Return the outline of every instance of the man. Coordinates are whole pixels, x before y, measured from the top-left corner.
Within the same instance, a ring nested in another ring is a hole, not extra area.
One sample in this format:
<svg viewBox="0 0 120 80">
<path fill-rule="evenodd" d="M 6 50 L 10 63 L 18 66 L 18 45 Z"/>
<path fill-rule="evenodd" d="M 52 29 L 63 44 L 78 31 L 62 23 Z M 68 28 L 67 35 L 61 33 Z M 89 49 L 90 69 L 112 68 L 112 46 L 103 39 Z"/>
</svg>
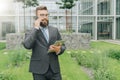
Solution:
<svg viewBox="0 0 120 80">
<path fill-rule="evenodd" d="M 32 53 L 30 63 L 30 72 L 32 72 L 34 80 L 62 80 L 60 72 L 60 68 L 58 59 L 58 55 L 62 54 L 66 48 L 64 44 L 58 46 L 54 45 L 53 45 L 57 40 L 61 40 L 61 37 L 59 32 L 57 28 L 49 26 L 48 23 L 49 25 L 48 14 L 49 16 L 48 11 L 46 6 L 40 6 L 36 8 L 36 14 L 37 18 L 34 24 L 34 26 L 31 31 L 26 33 L 25 36 L 25 38 L 23 42 L 24 47 L 28 49 L 32 49 Z M 48 50 L 53 51 L 49 53 Z"/>
</svg>

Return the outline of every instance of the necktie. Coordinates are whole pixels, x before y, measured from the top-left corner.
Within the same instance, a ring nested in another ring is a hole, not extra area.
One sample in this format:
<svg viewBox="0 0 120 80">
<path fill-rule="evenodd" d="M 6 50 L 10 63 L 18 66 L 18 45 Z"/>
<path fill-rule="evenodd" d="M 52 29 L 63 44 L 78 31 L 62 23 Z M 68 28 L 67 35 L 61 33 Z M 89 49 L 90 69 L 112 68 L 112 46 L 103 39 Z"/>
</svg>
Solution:
<svg viewBox="0 0 120 80">
<path fill-rule="evenodd" d="M 49 41 L 49 37 L 47 29 L 43 28 L 42 27 L 42 31 L 46 40 L 47 40 L 48 43 Z"/>
</svg>

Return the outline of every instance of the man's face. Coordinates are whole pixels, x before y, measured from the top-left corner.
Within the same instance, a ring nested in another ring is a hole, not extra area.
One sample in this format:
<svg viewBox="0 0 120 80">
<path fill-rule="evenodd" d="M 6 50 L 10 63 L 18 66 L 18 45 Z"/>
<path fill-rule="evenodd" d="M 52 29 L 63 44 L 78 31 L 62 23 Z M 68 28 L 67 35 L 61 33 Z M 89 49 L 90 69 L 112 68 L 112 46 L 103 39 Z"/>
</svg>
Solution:
<svg viewBox="0 0 120 80">
<path fill-rule="evenodd" d="M 48 17 L 48 11 L 46 10 L 38 10 L 37 13 L 37 17 L 41 20 L 40 25 L 41 27 L 45 27 L 48 26 L 49 22 Z"/>
</svg>

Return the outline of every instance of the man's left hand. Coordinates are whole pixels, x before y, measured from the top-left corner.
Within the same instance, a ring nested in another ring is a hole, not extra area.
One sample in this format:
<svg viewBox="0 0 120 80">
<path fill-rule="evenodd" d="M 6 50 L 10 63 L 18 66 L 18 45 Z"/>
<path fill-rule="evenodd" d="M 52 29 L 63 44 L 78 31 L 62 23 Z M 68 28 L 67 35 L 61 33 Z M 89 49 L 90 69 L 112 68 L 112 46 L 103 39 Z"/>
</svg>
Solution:
<svg viewBox="0 0 120 80">
<path fill-rule="evenodd" d="M 57 55 L 60 51 L 61 49 L 61 46 L 50 45 L 49 50 L 56 52 Z"/>
</svg>

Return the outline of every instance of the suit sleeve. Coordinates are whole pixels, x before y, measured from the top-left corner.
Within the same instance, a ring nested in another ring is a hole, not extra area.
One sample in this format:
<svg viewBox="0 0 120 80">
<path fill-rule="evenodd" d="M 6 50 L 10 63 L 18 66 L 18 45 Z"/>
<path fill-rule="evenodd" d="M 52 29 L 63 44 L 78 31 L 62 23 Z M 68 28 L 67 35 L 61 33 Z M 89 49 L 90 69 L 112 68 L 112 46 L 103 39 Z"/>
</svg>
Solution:
<svg viewBox="0 0 120 80">
<path fill-rule="evenodd" d="M 31 49 L 33 47 L 37 36 L 38 30 L 34 28 L 31 28 L 33 29 L 25 33 L 25 37 L 23 43 L 24 47 L 27 49 Z"/>
<path fill-rule="evenodd" d="M 61 47 L 61 49 L 59 53 L 57 54 L 59 55 L 63 53 L 64 53 L 64 52 L 66 48 L 65 44 L 64 43 Z M 58 40 L 62 40 L 61 36 L 57 28 L 58 37 L 57 38 Z"/>
</svg>

